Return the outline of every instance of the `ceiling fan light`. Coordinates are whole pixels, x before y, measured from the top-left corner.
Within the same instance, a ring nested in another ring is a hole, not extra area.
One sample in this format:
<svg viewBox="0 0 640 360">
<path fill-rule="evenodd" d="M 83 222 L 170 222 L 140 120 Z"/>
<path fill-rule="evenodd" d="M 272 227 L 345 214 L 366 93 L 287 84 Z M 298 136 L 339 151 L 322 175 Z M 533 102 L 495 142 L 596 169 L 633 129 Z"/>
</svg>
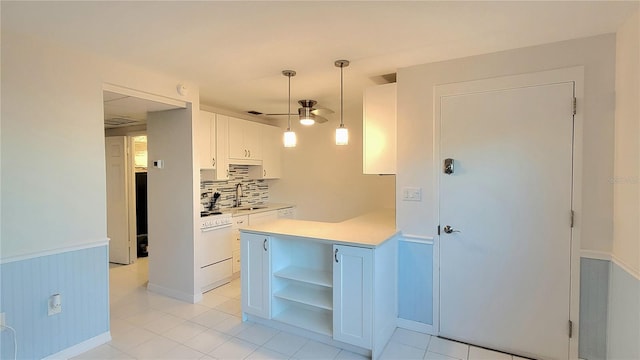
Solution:
<svg viewBox="0 0 640 360">
<path fill-rule="evenodd" d="M 300 123 L 305 126 L 310 126 L 315 124 L 315 120 L 313 118 L 309 117 L 301 117 L 300 119 Z"/>
<path fill-rule="evenodd" d="M 342 125 L 336 129 L 336 145 L 348 145 L 348 129 Z"/>
<path fill-rule="evenodd" d="M 291 147 L 295 147 L 297 143 L 296 133 L 290 130 L 287 130 L 284 134 L 284 147 L 291 148 Z"/>
</svg>

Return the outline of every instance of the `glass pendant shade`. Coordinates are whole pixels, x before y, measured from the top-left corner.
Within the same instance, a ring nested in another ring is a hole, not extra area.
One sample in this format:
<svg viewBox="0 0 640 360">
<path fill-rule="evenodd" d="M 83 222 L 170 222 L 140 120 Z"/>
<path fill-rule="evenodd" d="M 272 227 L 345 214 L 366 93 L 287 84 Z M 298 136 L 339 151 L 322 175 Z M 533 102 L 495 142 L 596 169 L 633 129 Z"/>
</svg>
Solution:
<svg viewBox="0 0 640 360">
<path fill-rule="evenodd" d="M 287 130 L 284 134 L 284 147 L 295 147 L 297 143 L 296 133 L 290 130 Z"/>
<path fill-rule="evenodd" d="M 306 126 L 310 126 L 315 124 L 315 120 L 309 117 L 310 118 L 300 118 L 300 122 L 301 124 Z"/>
<path fill-rule="evenodd" d="M 348 130 L 345 126 L 341 126 L 336 129 L 336 145 L 348 145 Z"/>
</svg>

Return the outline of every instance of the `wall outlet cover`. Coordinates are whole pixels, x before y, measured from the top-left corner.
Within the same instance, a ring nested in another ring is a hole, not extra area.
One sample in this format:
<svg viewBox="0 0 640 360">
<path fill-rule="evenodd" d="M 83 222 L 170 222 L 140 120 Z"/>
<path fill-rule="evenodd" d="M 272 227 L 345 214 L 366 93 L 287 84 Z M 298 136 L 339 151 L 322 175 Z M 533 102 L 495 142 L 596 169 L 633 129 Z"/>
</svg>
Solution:
<svg viewBox="0 0 640 360">
<path fill-rule="evenodd" d="M 422 188 L 418 187 L 403 187 L 402 192 L 402 200 L 405 201 L 421 201 L 422 193 Z"/>
</svg>

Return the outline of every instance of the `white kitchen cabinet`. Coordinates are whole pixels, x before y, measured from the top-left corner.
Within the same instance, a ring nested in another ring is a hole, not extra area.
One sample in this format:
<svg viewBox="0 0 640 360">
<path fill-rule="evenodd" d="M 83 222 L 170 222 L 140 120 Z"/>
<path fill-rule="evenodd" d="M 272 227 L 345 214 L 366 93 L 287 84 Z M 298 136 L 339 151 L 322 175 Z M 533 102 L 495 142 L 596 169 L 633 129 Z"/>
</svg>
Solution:
<svg viewBox="0 0 640 360">
<path fill-rule="evenodd" d="M 228 141 L 227 137 L 228 131 L 228 117 L 200 110 L 198 118 L 198 125 L 196 137 L 196 145 L 199 161 L 199 165 L 201 172 L 202 180 L 227 180 L 229 177 L 227 147 Z"/>
<path fill-rule="evenodd" d="M 396 174 L 396 155 L 397 151 L 396 132 L 396 110 L 397 88 L 396 83 L 390 83 L 366 88 L 363 97 L 363 174 Z"/>
<path fill-rule="evenodd" d="M 253 226 L 258 225 L 277 220 L 278 218 L 278 211 L 276 210 L 272 210 L 270 211 L 266 211 L 257 213 L 253 213 L 249 215 L 248 219 L 250 227 L 251 226 Z"/>
<path fill-rule="evenodd" d="M 263 147 L 262 151 L 263 169 L 262 179 L 276 179 L 282 177 L 282 147 L 283 149 L 282 140 L 283 133 L 280 128 L 272 126 L 264 125 L 262 127 Z"/>
<path fill-rule="evenodd" d="M 334 339 L 347 343 L 366 348 L 370 348 L 372 344 L 373 300 L 373 249 L 348 246 L 334 245 L 333 250 L 334 254 L 333 275 L 333 335 Z"/>
<path fill-rule="evenodd" d="M 233 118 L 229 118 L 228 125 L 228 154 L 229 158 L 234 160 L 236 164 L 260 165 L 262 158 L 262 149 L 261 124 L 249 121 Z"/>
<path fill-rule="evenodd" d="M 266 319 L 271 319 L 271 274 L 270 269 L 271 265 L 270 240 L 269 236 L 258 234 L 243 234 L 241 241 L 241 279 L 242 287 L 242 309 L 244 313 L 254 315 Z"/>
<path fill-rule="evenodd" d="M 198 125 L 196 137 L 197 149 L 200 169 L 216 169 L 216 146 L 215 148 L 216 140 L 216 114 L 200 110 L 198 118 Z"/>
</svg>

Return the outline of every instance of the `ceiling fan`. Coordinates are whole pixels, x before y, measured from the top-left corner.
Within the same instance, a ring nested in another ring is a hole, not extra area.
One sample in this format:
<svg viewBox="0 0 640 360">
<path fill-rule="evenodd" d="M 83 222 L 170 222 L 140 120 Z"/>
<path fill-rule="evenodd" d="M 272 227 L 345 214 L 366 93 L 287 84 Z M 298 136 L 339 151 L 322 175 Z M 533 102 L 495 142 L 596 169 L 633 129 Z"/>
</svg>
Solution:
<svg viewBox="0 0 640 360">
<path fill-rule="evenodd" d="M 324 123 L 329 120 L 322 116 L 334 113 L 332 110 L 323 108 L 314 108 L 318 101 L 312 100 L 299 100 L 298 102 L 301 106 L 298 110 L 298 114 L 300 119 L 300 123 L 307 126 L 312 125 L 315 123 Z M 297 115 L 295 114 L 278 113 L 280 114 L 264 114 L 270 116 L 278 116 Z"/>
</svg>

